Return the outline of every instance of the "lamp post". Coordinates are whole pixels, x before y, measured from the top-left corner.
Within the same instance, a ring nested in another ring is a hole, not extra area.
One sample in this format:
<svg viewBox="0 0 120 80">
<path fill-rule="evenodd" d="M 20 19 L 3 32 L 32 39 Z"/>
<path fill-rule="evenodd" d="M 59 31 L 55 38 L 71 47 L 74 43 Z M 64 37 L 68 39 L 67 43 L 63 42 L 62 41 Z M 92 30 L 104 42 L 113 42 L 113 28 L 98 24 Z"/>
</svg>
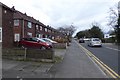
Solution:
<svg viewBox="0 0 120 80">
<path fill-rule="evenodd" d="M 117 37 L 118 49 L 120 49 L 120 0 L 118 3 L 118 20 L 117 33 Z M 120 76 L 120 54 L 118 54 L 118 73 Z"/>
<path fill-rule="evenodd" d="M 120 44 L 120 0 L 118 3 L 118 20 L 117 33 L 117 40 L 119 46 Z"/>
</svg>

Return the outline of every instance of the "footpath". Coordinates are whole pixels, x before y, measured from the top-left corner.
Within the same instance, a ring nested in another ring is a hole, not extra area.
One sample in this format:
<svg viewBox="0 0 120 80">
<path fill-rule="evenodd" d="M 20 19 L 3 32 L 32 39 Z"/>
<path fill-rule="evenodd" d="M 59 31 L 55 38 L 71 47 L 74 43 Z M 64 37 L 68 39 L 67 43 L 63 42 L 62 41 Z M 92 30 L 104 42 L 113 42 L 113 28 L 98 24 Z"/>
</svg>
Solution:
<svg viewBox="0 0 120 80">
<path fill-rule="evenodd" d="M 68 48 L 64 57 L 63 61 L 60 63 L 53 66 L 50 71 L 54 73 L 50 76 L 53 78 L 108 78 L 106 75 L 99 67 L 94 61 L 93 63 L 93 60 L 89 57 L 88 56 L 85 51 L 84 51 L 80 45 L 77 41 L 73 40 L 71 44 Z M 103 79 L 99 79 L 101 80 Z"/>
<path fill-rule="evenodd" d="M 2 66 L 1 64 L 2 68 L 2 77 L 5 78 L 49 78 L 50 76 L 48 73 L 49 71 L 55 63 L 52 63 L 52 62 L 48 60 L 47 62 L 41 62 L 27 61 L 18 61 L 6 59 L 2 59 Z M 54 49 L 55 53 L 55 55 L 54 53 L 55 57 L 59 58 L 58 62 L 59 61 L 62 61 L 66 52 L 66 49 Z"/>
<path fill-rule="evenodd" d="M 45 63 L 31 62 L 29 60 L 29 62 L 8 60 L 4 59 L 2 61 L 2 77 L 5 78 L 107 78 L 107 77 L 101 69 L 88 57 L 80 46 L 78 46 L 78 44 L 73 40 L 71 44 L 66 50 L 64 49 L 55 49 L 55 55 L 60 57 L 62 58 L 62 62 L 58 63 L 60 64 L 49 63 Z M 54 69 L 54 74 L 51 73 L 51 71 L 52 73 Z"/>
</svg>

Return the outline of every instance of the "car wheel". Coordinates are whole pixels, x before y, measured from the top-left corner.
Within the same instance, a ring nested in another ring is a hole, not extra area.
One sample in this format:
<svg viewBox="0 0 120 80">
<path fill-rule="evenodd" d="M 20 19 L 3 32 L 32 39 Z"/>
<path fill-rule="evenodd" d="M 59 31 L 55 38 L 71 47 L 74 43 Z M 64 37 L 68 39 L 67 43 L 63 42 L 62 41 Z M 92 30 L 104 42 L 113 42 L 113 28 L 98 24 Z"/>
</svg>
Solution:
<svg viewBox="0 0 120 80">
<path fill-rule="evenodd" d="M 42 47 L 39 49 L 44 50 L 47 48 L 45 46 L 40 46 Z"/>
</svg>

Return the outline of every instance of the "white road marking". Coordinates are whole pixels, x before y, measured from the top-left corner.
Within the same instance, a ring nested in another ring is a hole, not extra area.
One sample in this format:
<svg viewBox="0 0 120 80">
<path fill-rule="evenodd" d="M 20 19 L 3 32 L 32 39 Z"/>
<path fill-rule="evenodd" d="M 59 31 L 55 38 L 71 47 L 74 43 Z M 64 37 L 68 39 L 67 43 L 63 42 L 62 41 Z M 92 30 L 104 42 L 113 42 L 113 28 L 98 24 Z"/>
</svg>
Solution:
<svg viewBox="0 0 120 80">
<path fill-rule="evenodd" d="M 106 47 L 104 48 L 111 49 L 116 51 L 120 51 L 119 49 L 117 49 L 109 47 Z"/>
</svg>

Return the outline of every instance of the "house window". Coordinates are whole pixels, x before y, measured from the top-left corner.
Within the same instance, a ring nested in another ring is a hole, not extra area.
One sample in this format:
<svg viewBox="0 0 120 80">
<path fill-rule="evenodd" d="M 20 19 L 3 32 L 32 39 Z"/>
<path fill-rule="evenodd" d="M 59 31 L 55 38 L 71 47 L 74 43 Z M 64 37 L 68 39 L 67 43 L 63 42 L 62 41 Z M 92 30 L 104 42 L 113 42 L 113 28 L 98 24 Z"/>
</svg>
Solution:
<svg viewBox="0 0 120 80">
<path fill-rule="evenodd" d="M 30 37 L 32 37 L 32 33 L 28 32 L 27 31 L 27 35 Z"/>
<path fill-rule="evenodd" d="M 52 37 L 53 41 L 55 38 L 53 35 Z"/>
<path fill-rule="evenodd" d="M 39 38 L 39 34 L 35 34 L 37 35 L 35 36 Z"/>
<path fill-rule="evenodd" d="M 20 41 L 20 34 L 14 34 L 14 39 L 15 43 L 16 41 Z"/>
<path fill-rule="evenodd" d="M 39 38 L 43 38 L 43 35 L 41 34 L 39 34 Z"/>
<path fill-rule="evenodd" d="M 32 23 L 30 22 L 28 22 L 28 28 L 32 28 Z"/>
<path fill-rule="evenodd" d="M 2 42 L 2 28 L 0 28 L 0 42 Z"/>
<path fill-rule="evenodd" d="M 37 24 L 36 27 L 37 31 L 39 28 Z"/>
<path fill-rule="evenodd" d="M 47 32 L 47 28 L 45 28 L 45 32 Z"/>
<path fill-rule="evenodd" d="M 42 26 L 40 26 L 40 30 L 42 31 Z"/>
<path fill-rule="evenodd" d="M 14 26 L 19 26 L 19 20 L 14 20 Z"/>
</svg>

